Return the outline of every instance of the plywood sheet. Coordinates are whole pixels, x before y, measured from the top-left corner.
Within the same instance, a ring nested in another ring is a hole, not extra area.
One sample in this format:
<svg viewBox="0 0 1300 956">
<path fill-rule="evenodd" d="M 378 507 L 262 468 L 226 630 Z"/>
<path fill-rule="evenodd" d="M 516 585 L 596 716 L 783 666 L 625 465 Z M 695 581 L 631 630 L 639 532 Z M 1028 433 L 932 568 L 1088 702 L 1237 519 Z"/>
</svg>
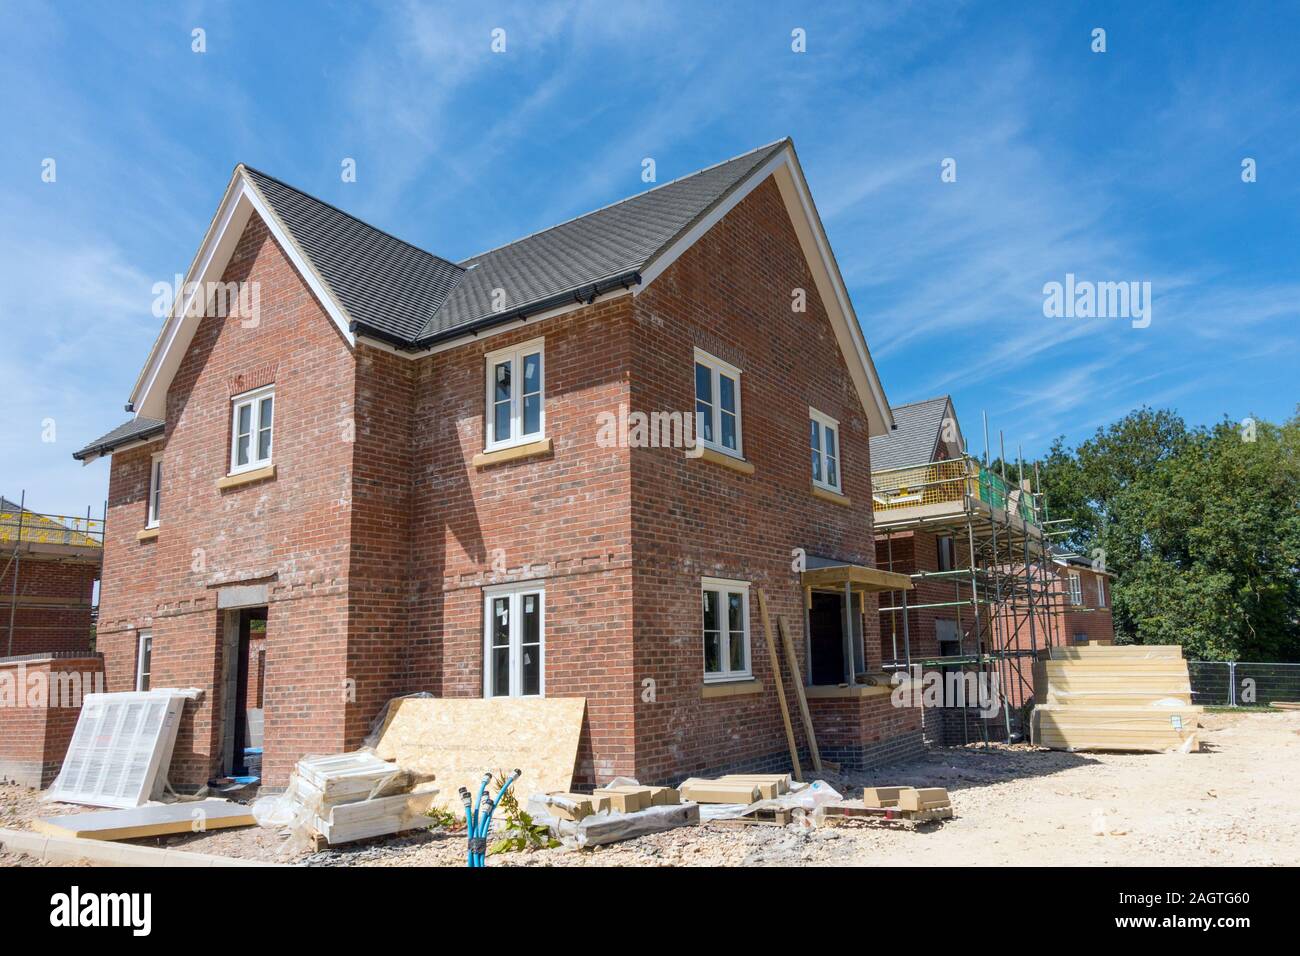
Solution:
<svg viewBox="0 0 1300 956">
<path fill-rule="evenodd" d="M 522 769 L 523 775 L 515 785 L 522 803 L 526 795 L 571 790 L 585 707 L 585 698 L 411 698 L 392 700 L 375 748 L 377 755 L 415 773 L 434 776 L 440 792 L 436 803 L 441 806 L 461 806 L 457 792 L 461 785 L 475 792 L 483 773 Z"/>
<path fill-rule="evenodd" d="M 256 825 L 249 807 L 223 800 L 212 799 L 82 814 L 73 814 L 36 820 L 32 822 L 33 829 L 51 836 L 109 840 L 123 840 L 170 834 Z"/>
</svg>

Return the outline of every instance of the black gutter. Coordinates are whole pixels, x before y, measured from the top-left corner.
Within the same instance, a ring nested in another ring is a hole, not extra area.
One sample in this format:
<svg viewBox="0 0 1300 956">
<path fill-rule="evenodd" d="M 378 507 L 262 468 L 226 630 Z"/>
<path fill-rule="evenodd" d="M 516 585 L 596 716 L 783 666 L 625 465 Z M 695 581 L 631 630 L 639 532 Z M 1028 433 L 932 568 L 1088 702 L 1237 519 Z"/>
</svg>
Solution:
<svg viewBox="0 0 1300 956">
<path fill-rule="evenodd" d="M 157 426 L 135 433 L 112 442 L 106 442 L 88 446 L 72 454 L 73 460 L 84 461 L 87 457 L 96 456 L 101 456 L 127 444 L 138 441 L 143 441 L 153 436 L 165 433 L 166 425 L 163 423 Z"/>
<path fill-rule="evenodd" d="M 641 283 L 640 270 L 632 270 L 606 280 L 544 298 L 514 309 L 492 314 L 462 325 L 415 340 L 410 340 L 355 320 L 350 324 L 351 332 L 382 341 L 405 351 L 422 351 L 444 341 L 478 333 L 503 324 L 522 319 L 526 320 L 528 316 L 572 303 L 591 304 L 601 295 L 616 288 L 628 288 Z"/>
</svg>

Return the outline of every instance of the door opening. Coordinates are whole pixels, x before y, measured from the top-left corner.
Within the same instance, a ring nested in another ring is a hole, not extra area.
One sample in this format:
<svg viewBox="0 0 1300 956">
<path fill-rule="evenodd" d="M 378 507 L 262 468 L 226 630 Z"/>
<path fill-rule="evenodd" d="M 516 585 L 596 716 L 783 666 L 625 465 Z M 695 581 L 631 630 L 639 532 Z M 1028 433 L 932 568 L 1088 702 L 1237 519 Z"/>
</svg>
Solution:
<svg viewBox="0 0 1300 956">
<path fill-rule="evenodd" d="M 238 779 L 260 775 L 261 737 L 261 711 L 257 700 L 250 699 L 250 677 L 260 689 L 259 675 L 251 669 L 260 666 L 260 652 L 257 660 L 252 660 L 251 647 L 254 643 L 261 644 L 265 635 L 267 608 L 263 606 L 226 611 L 222 665 L 222 738 L 220 772 L 222 777 Z"/>
</svg>

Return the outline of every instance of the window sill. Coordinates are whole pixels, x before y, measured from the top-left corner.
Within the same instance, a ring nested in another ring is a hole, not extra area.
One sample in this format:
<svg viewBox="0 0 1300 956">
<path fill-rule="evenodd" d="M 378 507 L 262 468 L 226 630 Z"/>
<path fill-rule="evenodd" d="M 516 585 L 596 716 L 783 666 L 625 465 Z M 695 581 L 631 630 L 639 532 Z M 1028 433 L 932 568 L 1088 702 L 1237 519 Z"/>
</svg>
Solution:
<svg viewBox="0 0 1300 956">
<path fill-rule="evenodd" d="M 764 689 L 761 681 L 752 678 L 732 681 L 721 681 L 714 683 L 705 683 L 702 687 L 701 696 L 705 699 L 747 695 L 761 693 Z"/>
<path fill-rule="evenodd" d="M 753 475 L 755 468 L 751 462 L 718 451 L 706 446 L 698 445 L 686 452 L 686 457 L 710 462 L 730 469 L 744 475 Z"/>
<path fill-rule="evenodd" d="M 157 539 L 160 531 L 160 527 L 156 526 L 155 527 L 147 528 L 137 531 L 136 538 L 138 542 L 142 542 Z"/>
<path fill-rule="evenodd" d="M 225 476 L 217 481 L 216 486 L 219 490 L 225 490 L 268 479 L 274 478 L 276 474 L 276 466 L 272 464 L 256 469 Z"/>
<path fill-rule="evenodd" d="M 845 507 L 851 507 L 851 500 L 846 496 L 837 492 L 816 485 L 812 485 L 811 490 L 814 497 Z"/>
<path fill-rule="evenodd" d="M 480 469 L 504 463 L 551 453 L 553 448 L 552 438 L 548 437 L 539 440 L 496 450 L 483 452 L 474 455 L 470 462 L 476 469 Z"/>
</svg>

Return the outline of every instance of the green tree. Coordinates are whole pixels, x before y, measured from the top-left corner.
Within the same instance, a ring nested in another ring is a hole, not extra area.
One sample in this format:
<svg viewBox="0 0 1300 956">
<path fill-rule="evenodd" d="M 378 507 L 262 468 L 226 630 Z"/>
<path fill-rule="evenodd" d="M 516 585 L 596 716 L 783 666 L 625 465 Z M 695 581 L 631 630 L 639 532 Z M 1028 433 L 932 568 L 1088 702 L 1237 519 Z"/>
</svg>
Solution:
<svg viewBox="0 0 1300 956">
<path fill-rule="evenodd" d="M 1237 660 L 1298 660 L 1300 652 L 1300 414 L 1280 426 L 1261 421 L 1251 426 L 1225 421 L 1212 428 L 1189 429 L 1175 413 L 1143 407 L 1071 450 L 1058 438 L 1042 469 L 1042 484 L 1051 516 L 1073 522 L 1065 544 L 1080 553 L 1100 556 L 1115 577 L 1113 607 L 1117 636 L 1122 641 L 1184 644 L 1189 657 Z"/>
</svg>

